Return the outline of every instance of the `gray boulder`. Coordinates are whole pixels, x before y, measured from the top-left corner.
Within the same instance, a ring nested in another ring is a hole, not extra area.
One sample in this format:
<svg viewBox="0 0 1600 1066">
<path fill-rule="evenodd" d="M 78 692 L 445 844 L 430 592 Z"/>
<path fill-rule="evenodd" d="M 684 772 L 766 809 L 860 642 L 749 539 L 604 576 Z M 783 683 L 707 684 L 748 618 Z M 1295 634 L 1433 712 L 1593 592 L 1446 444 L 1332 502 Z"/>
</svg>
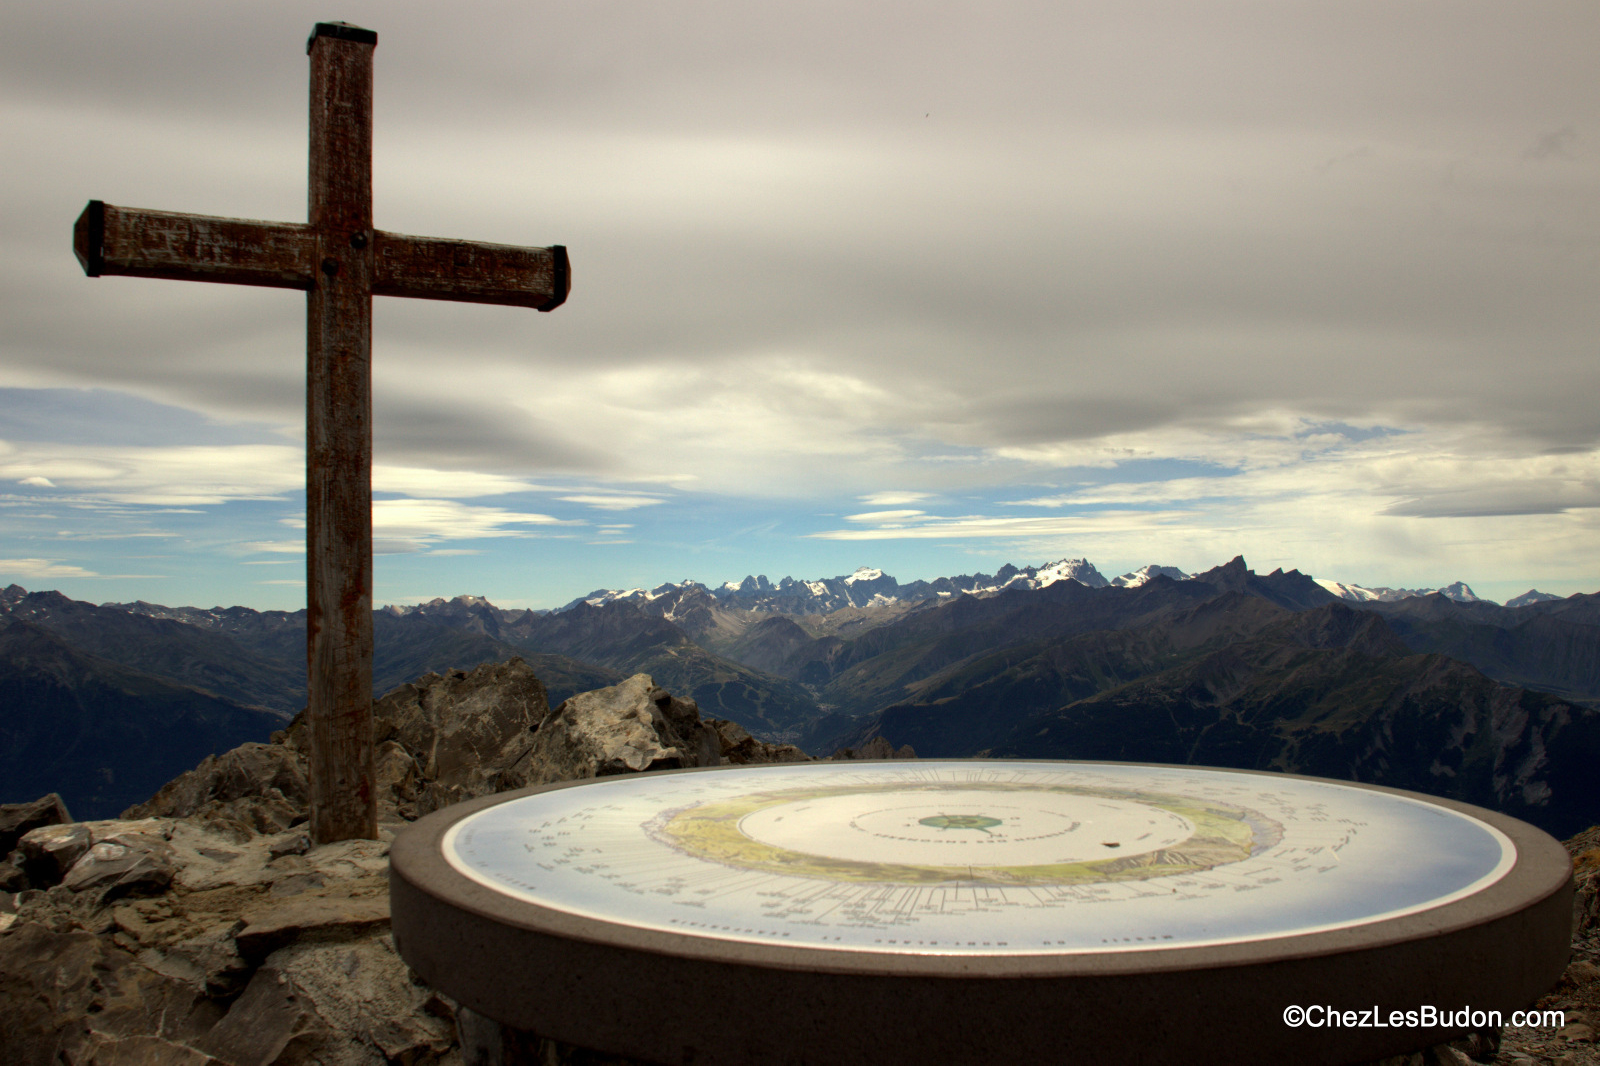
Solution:
<svg viewBox="0 0 1600 1066">
<path fill-rule="evenodd" d="M 636 674 L 619 684 L 573 696 L 564 702 L 536 733 L 529 753 L 528 784 L 538 784 L 640 771 L 720 764 L 721 741 L 717 734 L 699 722 L 697 710 L 690 714 L 690 701 L 677 701 L 645 674 Z M 675 709 L 674 702 L 685 705 Z"/>
<path fill-rule="evenodd" d="M 102 891 L 101 903 L 124 896 L 160 893 L 172 883 L 176 870 L 173 860 L 173 849 L 159 833 L 130 830 L 114 830 L 97 837 L 92 845 L 68 870 L 62 881 L 64 887 L 76 893 L 94 889 Z"/>
<path fill-rule="evenodd" d="M 579 694 L 566 700 L 537 730 L 522 773 L 528 785 L 652 770 L 717 766 L 726 762 L 745 763 L 806 761 L 809 757 L 795 747 L 758 741 L 737 724 L 714 719 L 701 720 L 695 701 L 674 697 L 641 672 L 614 686 Z"/>
<path fill-rule="evenodd" d="M 29 803 L 0 805 L 0 856 L 6 856 L 15 849 L 21 837 L 34 829 L 52 825 L 69 823 L 73 821 L 60 796 L 54 792 Z"/>
<path fill-rule="evenodd" d="M 195 1043 L 196 1048 L 225 1062 L 253 1066 L 295 1062 L 379 1066 L 395 1062 L 437 1062 L 456 1045 L 451 1009 L 440 998 L 414 980 L 387 936 L 380 933 L 337 942 L 310 939 L 286 945 L 266 957 L 229 1013 Z"/>
<path fill-rule="evenodd" d="M 535 734 L 550 713 L 545 687 L 523 660 L 515 658 L 503 663 L 482 665 L 470 672 L 453 671 L 445 677 L 434 673 L 390 692 L 374 705 L 375 739 L 378 744 L 380 794 L 400 818 L 410 820 L 465 799 L 520 787 L 527 783 L 523 767 Z M 292 730 L 288 743 L 303 744 L 303 735 Z"/>
<path fill-rule="evenodd" d="M 18 840 L 17 853 L 26 876 L 34 887 L 43 888 L 58 884 L 80 857 L 87 852 L 92 843 L 89 831 L 84 823 L 70 823 L 58 825 L 49 825 L 29 831 Z"/>
<path fill-rule="evenodd" d="M 308 817 L 309 789 L 304 755 L 284 745 L 251 742 L 203 760 L 198 767 L 175 778 L 150 799 L 123 812 L 122 818 L 166 817 L 196 820 L 241 843 L 261 833 L 278 834 Z"/>
</svg>

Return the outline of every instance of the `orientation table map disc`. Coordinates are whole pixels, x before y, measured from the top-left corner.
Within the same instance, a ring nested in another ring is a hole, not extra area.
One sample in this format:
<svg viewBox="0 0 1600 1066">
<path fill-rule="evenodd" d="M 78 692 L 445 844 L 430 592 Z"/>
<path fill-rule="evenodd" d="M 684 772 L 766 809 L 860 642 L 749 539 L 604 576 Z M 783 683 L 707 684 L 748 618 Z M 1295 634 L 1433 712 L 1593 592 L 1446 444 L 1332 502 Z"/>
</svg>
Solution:
<svg viewBox="0 0 1600 1066">
<path fill-rule="evenodd" d="M 893 763 L 824 762 L 607 778 L 580 786 L 541 791 L 487 807 L 458 820 L 442 837 L 443 858 L 461 875 L 497 893 L 581 918 L 717 940 L 916 955 L 1024 955 L 1120 952 L 1233 944 L 1336 930 L 1423 912 L 1478 893 L 1502 879 L 1517 861 L 1517 848 L 1501 830 L 1459 811 L 1393 793 L 1286 775 L 1124 764 L 930 760 Z"/>
</svg>

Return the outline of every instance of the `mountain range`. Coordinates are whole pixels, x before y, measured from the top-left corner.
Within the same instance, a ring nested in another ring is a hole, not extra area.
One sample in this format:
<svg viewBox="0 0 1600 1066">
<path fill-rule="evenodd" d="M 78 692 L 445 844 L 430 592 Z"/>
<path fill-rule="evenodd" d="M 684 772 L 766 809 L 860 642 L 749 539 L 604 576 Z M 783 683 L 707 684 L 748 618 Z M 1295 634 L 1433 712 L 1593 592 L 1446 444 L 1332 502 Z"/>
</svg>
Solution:
<svg viewBox="0 0 1600 1066">
<path fill-rule="evenodd" d="M 863 566 L 848 576 L 801 581 L 786 576 L 775 585 L 763 574 L 712 588 L 692 580 L 663 584 L 654 588 L 600 589 L 566 603 L 559 611 L 571 610 L 583 604 L 597 606 L 622 601 L 647 603 L 666 595 L 698 589 L 716 599 L 753 609 L 806 614 L 827 613 L 848 606 L 860 607 L 899 601 L 949 597 L 961 593 L 984 595 L 1010 589 L 1037 589 L 1068 578 L 1088 587 L 1137 587 L 1160 575 L 1180 581 L 1197 577 L 1170 566 L 1151 564 L 1109 580 L 1087 559 L 1065 559 L 1039 567 L 1004 566 L 993 575 L 981 573 L 901 584 L 878 569 Z M 1354 602 L 1392 602 L 1436 593 L 1461 602 L 1485 602 L 1464 582 L 1458 581 L 1437 589 L 1371 587 L 1320 579 L 1316 582 L 1336 597 Z M 1513 607 L 1561 598 L 1531 589 L 1506 604 Z M 405 613 L 415 608 L 388 608 Z"/>
<path fill-rule="evenodd" d="M 1109 580 L 1084 559 L 903 584 L 876 569 L 811 582 L 753 576 L 713 588 L 690 580 L 649 589 L 599 590 L 553 611 L 500 609 L 479 595 L 376 610 L 375 688 L 379 693 L 416 677 L 521 655 L 548 685 L 552 702 L 638 673 L 763 737 L 823 753 L 881 735 L 922 755 L 1134 759 L 1281 769 L 1421 789 L 1497 807 L 1555 829 L 1600 821 L 1585 767 L 1600 754 L 1600 594 L 1556 598 L 1533 592 L 1504 607 L 1479 598 L 1462 582 L 1437 590 L 1364 589 L 1282 570 L 1258 576 L 1239 558 L 1199 574 L 1155 565 Z M 186 706 L 194 743 L 221 749 L 276 729 L 304 703 L 304 613 L 83 602 L 13 586 L 0 594 L 0 736 L 32 766 L 66 766 L 39 755 L 52 743 L 35 709 L 73 718 L 79 734 L 114 733 L 128 721 Z M 194 745 L 160 751 L 158 728 L 114 745 L 75 749 L 86 779 L 142 780 L 126 765 L 138 760 L 162 781 L 195 764 Z M 19 764 L 4 763 L 1 803 L 49 792 Z M 78 782 L 68 801 L 110 809 L 122 796 Z"/>
</svg>

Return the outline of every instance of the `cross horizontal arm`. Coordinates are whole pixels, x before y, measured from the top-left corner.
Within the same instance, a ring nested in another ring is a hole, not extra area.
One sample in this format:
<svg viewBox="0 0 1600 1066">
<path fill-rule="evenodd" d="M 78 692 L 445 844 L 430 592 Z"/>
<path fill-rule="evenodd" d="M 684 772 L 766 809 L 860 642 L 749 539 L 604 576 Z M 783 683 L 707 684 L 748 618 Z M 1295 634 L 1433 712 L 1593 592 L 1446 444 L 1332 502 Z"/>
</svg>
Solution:
<svg viewBox="0 0 1600 1066">
<path fill-rule="evenodd" d="M 74 225 L 74 249 L 86 275 L 93 277 L 114 275 L 215 282 L 308 290 L 315 284 L 318 252 L 317 232 L 307 224 L 267 222 L 121 207 L 91 200 Z M 372 294 L 529 307 L 548 312 L 563 304 L 570 289 L 570 268 L 565 246 L 527 247 L 413 236 L 376 231 Z"/>
<path fill-rule="evenodd" d="M 553 310 L 564 302 L 570 289 L 570 270 L 565 246 L 527 247 L 413 236 L 377 231 L 372 286 L 373 294 L 530 307 L 543 311 Z"/>
<path fill-rule="evenodd" d="M 266 222 L 119 207 L 92 199 L 78 219 L 74 231 L 74 249 L 87 276 L 117 275 L 184 280 L 195 280 L 307 290 L 312 286 L 317 245 L 314 232 L 304 224 Z"/>
</svg>

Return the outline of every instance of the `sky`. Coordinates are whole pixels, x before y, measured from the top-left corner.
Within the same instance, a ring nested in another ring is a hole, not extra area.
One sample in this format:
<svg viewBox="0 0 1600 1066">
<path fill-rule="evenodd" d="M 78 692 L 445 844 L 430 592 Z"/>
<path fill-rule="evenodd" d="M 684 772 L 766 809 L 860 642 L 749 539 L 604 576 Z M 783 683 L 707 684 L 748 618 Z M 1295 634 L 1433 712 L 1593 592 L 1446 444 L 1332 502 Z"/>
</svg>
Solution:
<svg viewBox="0 0 1600 1066">
<path fill-rule="evenodd" d="M 71 224 L 87 202 L 273 220 L 305 220 L 307 36 L 316 21 L 343 20 L 375 30 L 375 224 L 398 232 L 570 249 L 573 293 L 556 312 L 377 297 L 374 312 L 376 602 L 408 603 L 469 593 L 512 607 L 555 607 L 596 588 L 846 574 L 866 564 L 908 581 L 1084 556 L 1109 577 L 1153 562 L 1197 572 L 1233 558 L 1365 586 L 1436 587 L 1458 580 L 1499 601 L 1534 587 L 1561 595 L 1600 589 L 1600 78 L 1600 6 L 1378 0 L 734 3 L 727 0 L 524 2 L 56 0 L 0 5 L 0 582 L 91 600 L 295 609 L 304 605 L 304 296 L 285 290 L 83 275 L 71 251 Z"/>
</svg>

